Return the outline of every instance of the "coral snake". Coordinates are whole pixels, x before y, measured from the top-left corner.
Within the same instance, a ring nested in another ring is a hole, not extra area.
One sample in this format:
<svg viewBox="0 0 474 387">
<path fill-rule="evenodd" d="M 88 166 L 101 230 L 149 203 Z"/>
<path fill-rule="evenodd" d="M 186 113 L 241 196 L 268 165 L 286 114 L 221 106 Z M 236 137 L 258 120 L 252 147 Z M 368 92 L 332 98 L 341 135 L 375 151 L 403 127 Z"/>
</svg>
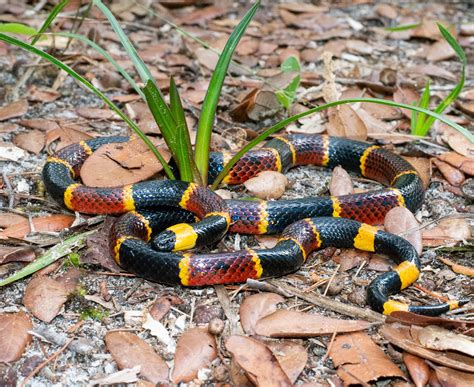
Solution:
<svg viewBox="0 0 474 387">
<path fill-rule="evenodd" d="M 274 201 L 252 200 L 224 200 L 207 188 L 183 181 L 154 180 L 113 188 L 87 187 L 77 182 L 82 164 L 102 144 L 127 142 L 129 137 L 102 137 L 70 145 L 48 158 L 43 170 L 43 177 L 47 191 L 68 209 L 88 214 L 124 214 L 115 223 L 110 236 L 110 249 L 117 263 L 126 270 L 153 281 L 191 286 L 245 282 L 248 278 L 256 279 L 283 275 L 297 270 L 314 250 L 328 246 L 356 248 L 367 251 L 387 254 L 398 263 L 394 270 L 384 273 L 371 282 L 367 290 L 368 303 L 373 309 L 386 314 L 400 310 L 406 310 L 425 315 L 437 315 L 462 305 L 468 301 L 454 301 L 433 305 L 414 306 L 388 298 L 415 282 L 420 274 L 420 263 L 418 255 L 412 245 L 402 238 L 380 230 L 371 225 L 382 222 L 387 212 L 395 206 L 405 206 L 414 213 L 422 204 L 424 191 L 420 177 L 411 165 L 399 156 L 377 146 L 352 140 L 320 135 L 291 135 L 272 138 L 263 148 L 250 151 L 244 155 L 225 178 L 226 184 L 240 184 L 263 170 L 285 171 L 294 166 L 310 164 L 327 167 L 341 166 L 384 184 L 389 187 L 364 193 L 335 197 L 321 197 Z M 262 250 L 246 249 L 232 252 L 200 254 L 180 251 L 213 243 L 223 237 L 228 230 L 238 233 L 255 234 L 282 233 L 275 247 Z M 225 152 L 215 152 L 210 155 L 209 180 L 213 181 L 231 155 Z"/>
</svg>

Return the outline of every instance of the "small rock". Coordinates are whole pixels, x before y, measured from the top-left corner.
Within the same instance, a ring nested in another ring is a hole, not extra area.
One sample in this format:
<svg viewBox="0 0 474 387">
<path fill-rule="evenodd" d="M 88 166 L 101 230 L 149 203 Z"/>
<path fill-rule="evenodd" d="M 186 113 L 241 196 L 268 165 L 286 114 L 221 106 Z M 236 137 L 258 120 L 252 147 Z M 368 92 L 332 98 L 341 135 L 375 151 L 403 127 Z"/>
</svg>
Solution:
<svg viewBox="0 0 474 387">
<path fill-rule="evenodd" d="M 216 335 L 216 336 L 221 334 L 223 332 L 225 325 L 224 321 L 222 319 L 218 318 L 213 318 L 209 323 L 208 329 L 210 334 Z"/>
</svg>

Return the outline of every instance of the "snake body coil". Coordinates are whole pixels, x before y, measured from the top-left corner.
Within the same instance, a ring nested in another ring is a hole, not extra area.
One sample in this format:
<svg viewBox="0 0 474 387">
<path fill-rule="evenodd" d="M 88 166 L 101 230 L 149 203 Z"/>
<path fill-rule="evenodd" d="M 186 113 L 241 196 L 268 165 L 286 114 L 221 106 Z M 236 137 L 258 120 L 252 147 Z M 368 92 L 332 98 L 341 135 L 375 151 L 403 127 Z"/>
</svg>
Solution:
<svg viewBox="0 0 474 387">
<path fill-rule="evenodd" d="M 163 283 L 193 286 L 242 282 L 248 279 L 280 276 L 297 270 L 314 250 L 328 246 L 349 247 L 387 254 L 399 263 L 395 269 L 376 278 L 368 288 L 368 304 L 376 310 L 388 314 L 397 310 L 407 310 L 426 315 L 437 315 L 465 303 L 456 301 L 430 306 L 411 306 L 388 298 L 416 281 L 420 272 L 419 258 L 413 247 L 404 239 L 377 229 L 370 225 L 382 222 L 386 213 L 393 207 L 405 206 L 414 212 L 421 206 L 424 193 L 421 180 L 414 168 L 402 158 L 377 146 L 351 140 L 325 136 L 293 135 L 271 139 L 263 148 L 246 153 L 232 169 L 223 182 L 238 185 L 263 170 L 285 171 L 293 166 L 309 164 L 330 167 L 338 165 L 389 186 L 389 188 L 358 194 L 335 197 L 322 197 L 275 201 L 251 200 L 224 200 L 206 188 L 182 181 L 155 180 L 114 188 L 100 188 L 88 187 L 76 182 L 83 162 L 102 144 L 128 141 L 128 137 L 108 137 L 93 139 L 68 146 L 48 159 L 43 171 L 43 178 L 48 192 L 57 200 L 71 210 L 92 214 L 125 214 L 115 224 L 110 235 L 110 248 L 115 259 L 120 266 L 145 278 Z M 228 231 L 250 234 L 283 233 L 275 247 L 267 250 L 248 249 L 229 253 L 199 254 L 180 251 L 212 243 L 220 239 Z M 224 152 L 214 152 L 210 157 L 209 180 L 213 181 L 231 156 Z M 153 249 L 146 243 L 151 240 Z"/>
</svg>

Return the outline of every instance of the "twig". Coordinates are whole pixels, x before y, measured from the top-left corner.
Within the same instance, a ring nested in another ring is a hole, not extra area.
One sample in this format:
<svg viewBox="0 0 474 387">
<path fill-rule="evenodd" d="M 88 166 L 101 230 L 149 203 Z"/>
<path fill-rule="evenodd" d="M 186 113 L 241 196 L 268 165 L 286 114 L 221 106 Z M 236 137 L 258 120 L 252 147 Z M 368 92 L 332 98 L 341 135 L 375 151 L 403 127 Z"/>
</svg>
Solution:
<svg viewBox="0 0 474 387">
<path fill-rule="evenodd" d="M 20 385 L 20 387 L 22 387 L 26 386 L 30 379 L 36 375 L 42 369 L 49 363 L 59 356 L 60 354 L 64 352 L 74 339 L 74 337 L 72 337 L 56 352 L 39 365 L 24 379 Z"/>
<path fill-rule="evenodd" d="M 230 323 L 231 334 L 242 334 L 242 330 L 240 325 L 238 321 L 238 317 L 235 312 L 230 306 L 231 302 L 228 294 L 226 288 L 222 285 L 215 285 L 214 288 L 215 288 L 217 297 L 223 309 L 226 316 Z"/>
<path fill-rule="evenodd" d="M 294 287 L 288 285 L 278 280 L 271 280 L 270 282 L 275 286 L 280 289 L 315 305 L 321 306 L 342 314 L 353 317 L 364 319 L 368 321 L 379 322 L 384 322 L 385 318 L 384 316 L 368 309 L 361 308 L 356 306 L 350 305 L 325 297 L 314 294 L 308 294 Z"/>
<path fill-rule="evenodd" d="M 285 290 L 275 286 L 267 282 L 258 281 L 253 279 L 247 279 L 246 283 L 248 287 L 266 292 L 271 292 L 279 294 L 283 296 L 284 297 L 289 298 L 293 296 L 292 294 L 285 291 Z"/>
<path fill-rule="evenodd" d="M 323 296 L 326 296 L 330 286 L 338 272 L 341 265 L 339 264 L 338 264 L 332 275 L 329 280 L 323 293 Z"/>
<path fill-rule="evenodd" d="M 327 345 L 327 350 L 325 354 L 321 359 L 321 363 L 323 363 L 326 359 L 328 357 L 333 345 L 335 339 L 338 332 L 335 330 L 332 335 L 328 347 Z"/>
<path fill-rule="evenodd" d="M 7 171 L 2 171 L 2 177 L 4 182 L 7 189 L 8 199 L 8 208 L 11 209 L 13 208 L 14 204 L 15 194 L 13 188 L 6 172 Z"/>
</svg>

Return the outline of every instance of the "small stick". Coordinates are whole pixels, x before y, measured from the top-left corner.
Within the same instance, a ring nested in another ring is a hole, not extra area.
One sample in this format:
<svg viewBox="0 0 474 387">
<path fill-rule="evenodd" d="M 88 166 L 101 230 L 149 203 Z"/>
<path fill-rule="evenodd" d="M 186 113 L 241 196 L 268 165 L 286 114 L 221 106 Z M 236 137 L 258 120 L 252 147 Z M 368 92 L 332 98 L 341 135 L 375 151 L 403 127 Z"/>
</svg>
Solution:
<svg viewBox="0 0 474 387">
<path fill-rule="evenodd" d="M 338 264 L 334 272 L 330 278 L 323 293 L 323 296 L 326 296 L 329 288 L 335 277 L 338 272 L 341 265 L 339 264 Z"/>
<path fill-rule="evenodd" d="M 71 338 L 56 352 L 39 365 L 24 379 L 20 385 L 20 387 L 23 387 L 27 385 L 30 379 L 36 375 L 42 369 L 49 363 L 55 359 L 62 353 L 64 352 L 74 339 L 74 338 L 75 337 Z"/>
<path fill-rule="evenodd" d="M 386 318 L 382 315 L 369 309 L 366 309 L 336 301 L 329 298 L 313 294 L 308 294 L 296 288 L 277 280 L 271 280 L 270 282 L 275 286 L 280 289 L 315 305 L 321 306 L 342 314 L 349 316 L 363 319 L 374 322 L 384 322 Z"/>
<path fill-rule="evenodd" d="M 246 284 L 251 288 L 266 292 L 271 292 L 279 294 L 283 296 L 284 297 L 289 298 L 293 296 L 292 294 L 285 291 L 285 290 L 271 284 L 271 283 L 259 281 L 252 279 L 247 279 Z"/>
<path fill-rule="evenodd" d="M 14 205 L 15 195 L 14 191 L 7 174 L 6 171 L 2 171 L 2 177 L 4 182 L 7 189 L 8 199 L 8 208 L 11 209 L 12 209 Z"/>
</svg>

